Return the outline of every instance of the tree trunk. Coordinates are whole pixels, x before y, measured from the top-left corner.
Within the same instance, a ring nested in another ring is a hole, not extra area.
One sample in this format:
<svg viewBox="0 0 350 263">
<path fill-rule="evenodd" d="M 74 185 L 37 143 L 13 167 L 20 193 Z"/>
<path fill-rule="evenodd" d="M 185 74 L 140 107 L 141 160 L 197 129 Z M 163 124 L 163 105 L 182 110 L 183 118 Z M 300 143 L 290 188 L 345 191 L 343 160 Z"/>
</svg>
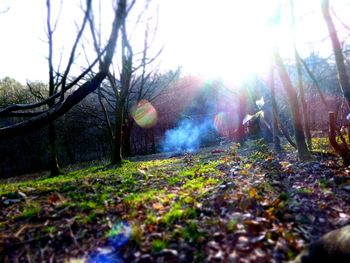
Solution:
<svg viewBox="0 0 350 263">
<path fill-rule="evenodd" d="M 66 135 L 63 142 L 69 159 L 69 163 L 71 164 L 75 164 L 76 163 L 76 159 L 75 158 L 74 153 L 69 142 L 69 140 L 67 136 Z"/>
<path fill-rule="evenodd" d="M 298 80 L 298 86 L 300 97 L 300 103 L 301 101 L 304 129 L 309 150 L 312 150 L 312 144 L 311 135 L 310 131 L 308 118 L 307 107 L 305 99 L 303 83 L 303 77 L 302 73 L 301 62 L 299 59 L 299 55 L 297 51 L 296 39 L 295 32 L 295 21 L 294 6 L 294 2 L 295 1 L 291 0 L 291 6 L 292 24 L 292 28 L 293 44 L 295 59 L 297 72 Z"/>
<path fill-rule="evenodd" d="M 246 90 L 242 90 L 242 91 L 239 98 L 239 108 L 238 113 L 239 121 L 237 130 L 236 135 L 237 139 L 239 143 L 244 143 L 245 139 L 245 132 L 243 123 L 242 123 L 246 113 L 247 95 Z"/>
<path fill-rule="evenodd" d="M 274 60 L 281 80 L 284 88 L 288 96 L 288 100 L 291 108 L 292 113 L 294 130 L 298 155 L 299 159 L 304 160 L 309 158 L 310 154 L 306 145 L 305 140 L 304 132 L 302 122 L 302 117 L 299 106 L 297 94 L 291 82 L 279 53 L 276 49 L 274 52 Z"/>
<path fill-rule="evenodd" d="M 156 149 L 155 136 L 155 131 L 153 127 L 151 130 L 151 150 L 152 154 L 155 154 L 156 153 Z"/>
<path fill-rule="evenodd" d="M 322 9 L 323 17 L 326 23 L 331 40 L 335 57 L 338 78 L 342 92 L 346 100 L 349 107 L 350 107 L 350 82 L 349 77 L 347 73 L 346 67 L 342 50 L 336 30 L 332 19 L 330 15 L 329 6 L 329 0 L 322 0 L 321 5 Z M 335 116 L 334 112 L 329 112 L 329 139 L 332 146 L 339 155 L 343 158 L 344 165 L 348 166 L 350 163 L 350 150 L 345 141 L 339 145 L 336 140 Z"/>
<path fill-rule="evenodd" d="M 322 9 L 323 17 L 326 23 L 328 29 L 329 35 L 331 39 L 333 50 L 335 56 L 336 66 L 337 69 L 339 82 L 344 96 L 350 108 L 350 84 L 349 77 L 347 73 L 346 67 L 342 50 L 337 33 L 337 32 L 332 19 L 330 15 L 329 6 L 329 0 L 322 0 L 321 5 Z"/>
<path fill-rule="evenodd" d="M 126 123 L 123 127 L 123 152 L 125 156 L 132 156 L 131 137 L 131 133 L 134 123 L 133 119 L 129 118 Z"/>
<path fill-rule="evenodd" d="M 50 123 L 49 125 L 49 129 L 48 133 L 49 133 L 48 137 L 49 141 L 49 162 L 50 176 L 52 177 L 56 176 L 60 174 L 59 169 L 58 161 L 57 158 L 56 141 L 55 128 L 53 123 Z"/>
<path fill-rule="evenodd" d="M 122 134 L 123 116 L 124 110 L 125 98 L 123 101 L 122 97 L 118 104 L 116 111 L 116 115 L 115 122 L 116 120 L 115 129 L 113 140 L 114 141 L 113 145 L 112 154 L 111 164 L 117 164 L 121 163 L 122 159 L 122 150 L 123 132 Z"/>
<path fill-rule="evenodd" d="M 132 48 L 127 37 L 125 21 L 121 29 L 122 31 L 122 70 L 120 76 L 120 83 L 121 83 L 119 100 L 117 102 L 118 104 L 116 108 L 116 120 L 114 138 L 114 142 L 112 151 L 112 155 L 111 164 L 117 164 L 121 163 L 122 159 L 123 132 L 124 112 L 127 97 L 129 94 L 130 85 L 131 81 L 131 77 L 133 72 L 132 64 L 133 54 Z"/>
<path fill-rule="evenodd" d="M 274 75 L 274 72 L 272 67 L 271 66 L 270 79 L 271 98 L 272 102 L 272 130 L 273 138 L 274 150 L 277 152 L 281 152 L 282 150 L 280 143 L 280 140 L 278 136 L 278 131 L 277 112 L 277 105 L 275 95 Z"/>
<path fill-rule="evenodd" d="M 335 117 L 335 113 L 333 112 L 329 112 L 329 139 L 330 143 L 336 152 L 340 155 L 343 160 L 344 165 L 346 166 L 350 165 L 350 151 L 346 144 L 344 143 L 339 144 L 336 140 L 336 130 Z"/>
<path fill-rule="evenodd" d="M 118 6 L 115 12 L 115 18 L 113 22 L 111 33 L 106 47 L 105 48 L 105 56 L 104 56 L 98 73 L 93 77 L 87 81 L 69 95 L 66 98 L 63 102 L 41 114 L 40 114 L 25 121 L 11 125 L 6 127 L 0 128 L 0 141 L 6 139 L 14 138 L 16 136 L 22 135 L 47 125 L 70 110 L 74 106 L 84 99 L 88 95 L 98 88 L 107 75 L 109 67 L 112 62 L 113 56 L 115 52 L 115 48 L 117 43 L 119 30 L 125 19 L 126 15 L 126 1 L 123 0 L 118 1 Z M 27 105 L 32 109 L 32 105 Z M 48 104 L 46 102 L 40 105 Z M 57 96 L 61 95 L 57 92 Z M 18 104 L 13 106 L 18 107 Z"/>
<path fill-rule="evenodd" d="M 304 129 L 306 137 L 307 144 L 309 148 L 309 150 L 312 150 L 312 142 L 310 130 L 308 114 L 306 101 L 305 98 L 303 83 L 302 72 L 301 64 L 299 59 L 299 56 L 296 49 L 295 48 L 295 53 L 296 63 L 298 78 L 298 84 L 302 109 L 303 117 Z"/>
</svg>

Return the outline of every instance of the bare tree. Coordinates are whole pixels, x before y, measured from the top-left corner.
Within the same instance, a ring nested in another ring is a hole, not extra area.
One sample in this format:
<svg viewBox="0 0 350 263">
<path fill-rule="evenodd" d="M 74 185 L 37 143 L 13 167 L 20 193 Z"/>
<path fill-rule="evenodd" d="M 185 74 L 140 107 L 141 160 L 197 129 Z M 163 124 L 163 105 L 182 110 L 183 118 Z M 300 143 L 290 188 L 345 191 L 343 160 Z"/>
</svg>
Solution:
<svg viewBox="0 0 350 263">
<path fill-rule="evenodd" d="M 293 41 L 293 45 L 295 60 L 297 72 L 298 82 L 298 87 L 300 98 L 302 112 L 303 120 L 303 125 L 306 138 L 309 149 L 312 150 L 312 142 L 309 124 L 309 120 L 308 115 L 307 106 L 305 98 L 305 95 L 303 81 L 303 77 L 302 68 L 297 49 L 295 31 L 295 21 L 294 4 L 294 0 L 290 0 L 291 10 L 292 21 Z"/>
<path fill-rule="evenodd" d="M 350 82 L 349 77 L 347 72 L 342 49 L 338 36 L 335 26 L 332 19 L 331 14 L 330 16 L 329 0 L 322 0 L 321 3 L 322 12 L 324 20 L 326 23 L 329 34 L 332 44 L 336 65 L 338 76 L 340 86 L 343 94 L 350 108 Z"/>
<path fill-rule="evenodd" d="M 275 85 L 274 70 L 271 66 L 270 73 L 269 85 L 271 93 L 272 109 L 272 132 L 273 136 L 274 150 L 277 152 L 281 152 L 282 150 L 280 143 L 280 140 L 278 136 L 278 116 L 276 99 L 275 92 Z"/>
<path fill-rule="evenodd" d="M 282 59 L 278 51 L 274 49 L 274 60 L 276 67 L 277 71 L 282 82 L 284 88 L 287 94 L 287 96 L 292 113 L 293 124 L 295 135 L 296 144 L 298 152 L 298 155 L 301 160 L 309 158 L 310 154 L 306 145 L 305 140 L 304 132 L 302 122 L 302 117 L 299 106 L 297 93 L 293 86 L 289 76 L 286 70 Z"/>
<path fill-rule="evenodd" d="M 343 53 L 338 36 L 337 32 L 330 14 L 329 5 L 329 0 L 322 0 L 321 5 L 323 17 L 328 29 L 329 34 L 332 44 L 336 65 L 340 87 L 349 107 L 350 107 L 350 81 L 349 76 L 347 72 Z M 342 158 L 345 165 L 350 165 L 350 150 L 346 142 L 342 136 L 340 132 L 338 134 L 343 142 L 338 143 L 336 137 L 337 133 L 335 113 L 329 111 L 329 139 L 332 146 L 335 150 Z"/>
<path fill-rule="evenodd" d="M 130 41 L 130 37 L 127 29 L 130 25 L 124 24 L 121 29 L 122 40 L 121 41 L 122 56 L 120 73 L 119 74 L 111 70 L 108 76 L 108 84 L 101 86 L 98 92 L 98 96 L 103 113 L 112 145 L 112 151 L 111 164 L 119 164 L 122 160 L 123 151 L 130 155 L 131 153 L 130 138 L 132 129 L 134 122 L 129 113 L 131 104 L 135 104 L 142 99 L 148 94 L 152 94 L 154 98 L 161 95 L 155 91 L 157 78 L 153 71 L 150 71 L 146 68 L 153 63 L 160 54 L 162 49 L 159 50 L 154 56 L 150 57 L 148 53 L 151 45 L 149 41 L 149 26 L 147 20 L 145 31 L 144 46 L 141 52 L 134 54 L 133 48 Z M 100 35 L 96 28 L 94 19 L 90 19 L 90 27 L 96 51 L 98 53 L 100 49 L 99 44 Z M 139 22 L 143 12 L 138 17 L 135 27 L 140 26 Z M 111 114 L 107 108 L 111 108 L 112 112 Z M 114 121 L 111 119 L 110 115 L 113 115 Z M 154 85 L 149 85 L 152 81 Z"/>
<path fill-rule="evenodd" d="M 26 116 L 31 118 L 27 120 L 5 127 L 0 128 L 0 140 L 13 137 L 27 133 L 49 124 L 71 109 L 75 105 L 81 101 L 92 92 L 96 90 L 107 76 L 109 72 L 109 68 L 112 62 L 116 47 L 120 29 L 124 23 L 126 16 L 130 10 L 127 6 L 127 0 L 118 0 L 111 31 L 106 45 L 97 56 L 93 62 L 77 77 L 70 79 L 69 76 L 71 66 L 75 58 L 74 54 L 84 29 L 82 26 L 77 35 L 74 43 L 66 70 L 57 82 L 53 81 L 52 72 L 50 74 L 50 85 L 56 92 L 47 98 L 36 103 L 26 104 L 14 104 L 0 110 L 0 117 L 19 116 Z M 98 71 L 94 76 L 80 84 L 99 60 L 100 62 Z M 85 10 L 84 25 L 85 25 L 89 9 Z M 91 6 L 91 0 L 87 0 L 87 6 Z M 42 109 L 46 105 L 50 105 L 50 107 Z M 59 86 L 59 90 L 54 89 Z M 72 87 L 78 87 L 75 89 Z"/>
</svg>

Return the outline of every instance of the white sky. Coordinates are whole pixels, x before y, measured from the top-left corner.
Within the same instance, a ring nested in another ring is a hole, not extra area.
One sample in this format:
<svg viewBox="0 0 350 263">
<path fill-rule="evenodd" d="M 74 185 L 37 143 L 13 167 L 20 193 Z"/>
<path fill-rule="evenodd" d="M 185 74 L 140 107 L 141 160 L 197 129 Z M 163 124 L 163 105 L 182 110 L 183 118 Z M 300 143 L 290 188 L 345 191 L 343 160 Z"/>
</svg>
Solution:
<svg viewBox="0 0 350 263">
<path fill-rule="evenodd" d="M 289 56 L 291 48 L 291 36 L 289 0 L 282 0 L 281 29 L 277 33 L 266 27 L 266 22 L 274 13 L 276 0 L 153 0 L 146 17 L 153 17 L 151 23 L 155 23 L 156 19 L 155 10 L 159 5 L 159 22 L 157 34 L 157 41 L 154 46 L 153 53 L 164 45 L 161 61 L 164 69 L 182 66 L 185 72 L 200 73 L 210 75 L 217 75 L 237 79 L 252 71 L 261 71 L 268 67 L 271 46 L 277 43 L 284 55 Z M 10 76 L 22 82 L 29 80 L 47 80 L 47 47 L 45 33 L 45 21 L 46 17 L 45 0 L 0 0 L 0 11 L 10 7 L 8 12 L 0 14 L 0 34 L 2 38 L 0 46 L 0 77 Z M 320 0 L 295 0 L 295 12 L 298 20 L 296 26 L 298 48 L 305 54 L 311 50 L 319 50 L 328 56 L 331 52 L 331 46 L 329 40 L 320 42 L 327 34 L 326 27 L 320 12 Z M 57 30 L 54 36 L 56 57 L 55 61 L 57 66 L 61 50 L 68 52 L 73 41 L 76 30 L 74 21 L 80 23 L 83 14 L 79 8 L 79 0 L 63 0 L 63 8 Z M 345 23 L 350 23 L 350 0 L 330 0 L 331 4 L 338 15 Z M 103 0 L 102 10 L 103 14 L 102 24 L 104 32 L 108 34 L 110 26 L 109 20 L 113 17 L 112 9 L 108 7 L 107 1 Z M 135 47 L 135 52 L 140 51 L 143 44 L 143 32 L 140 28 L 134 32 L 132 40 Z M 137 15 L 145 2 L 138 0 L 141 6 L 136 7 L 129 19 L 131 24 L 135 21 Z M 86 66 L 84 57 L 81 53 L 80 67 Z M 343 27 L 337 22 L 338 29 Z M 52 0 L 56 5 L 59 0 Z M 88 36 L 90 31 L 86 30 Z"/>
</svg>

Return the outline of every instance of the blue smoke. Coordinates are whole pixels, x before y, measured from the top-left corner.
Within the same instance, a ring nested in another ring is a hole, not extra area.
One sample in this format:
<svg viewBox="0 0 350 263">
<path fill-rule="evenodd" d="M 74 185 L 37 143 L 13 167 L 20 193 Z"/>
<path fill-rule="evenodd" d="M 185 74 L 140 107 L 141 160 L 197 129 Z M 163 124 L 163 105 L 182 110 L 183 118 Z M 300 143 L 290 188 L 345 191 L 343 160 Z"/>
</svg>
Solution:
<svg viewBox="0 0 350 263">
<path fill-rule="evenodd" d="M 201 122 L 195 122 L 187 119 L 181 121 L 176 128 L 169 130 L 165 133 L 165 137 L 162 143 L 162 152 L 194 152 L 199 149 L 203 140 L 208 134 L 208 133 L 213 127 L 213 122 L 208 120 Z"/>
</svg>

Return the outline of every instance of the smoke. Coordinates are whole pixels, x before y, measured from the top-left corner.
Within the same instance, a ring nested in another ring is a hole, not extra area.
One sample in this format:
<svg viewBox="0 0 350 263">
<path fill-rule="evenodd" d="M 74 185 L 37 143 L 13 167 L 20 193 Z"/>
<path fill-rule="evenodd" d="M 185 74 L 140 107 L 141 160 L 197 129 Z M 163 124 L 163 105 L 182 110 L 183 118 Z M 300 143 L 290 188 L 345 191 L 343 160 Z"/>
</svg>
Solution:
<svg viewBox="0 0 350 263">
<path fill-rule="evenodd" d="M 166 131 L 164 139 L 162 143 L 162 152 L 193 152 L 199 149 L 204 138 L 208 135 L 209 131 L 213 128 L 213 123 L 210 119 L 202 122 L 195 122 L 187 119 L 181 121 L 176 128 Z"/>
</svg>

